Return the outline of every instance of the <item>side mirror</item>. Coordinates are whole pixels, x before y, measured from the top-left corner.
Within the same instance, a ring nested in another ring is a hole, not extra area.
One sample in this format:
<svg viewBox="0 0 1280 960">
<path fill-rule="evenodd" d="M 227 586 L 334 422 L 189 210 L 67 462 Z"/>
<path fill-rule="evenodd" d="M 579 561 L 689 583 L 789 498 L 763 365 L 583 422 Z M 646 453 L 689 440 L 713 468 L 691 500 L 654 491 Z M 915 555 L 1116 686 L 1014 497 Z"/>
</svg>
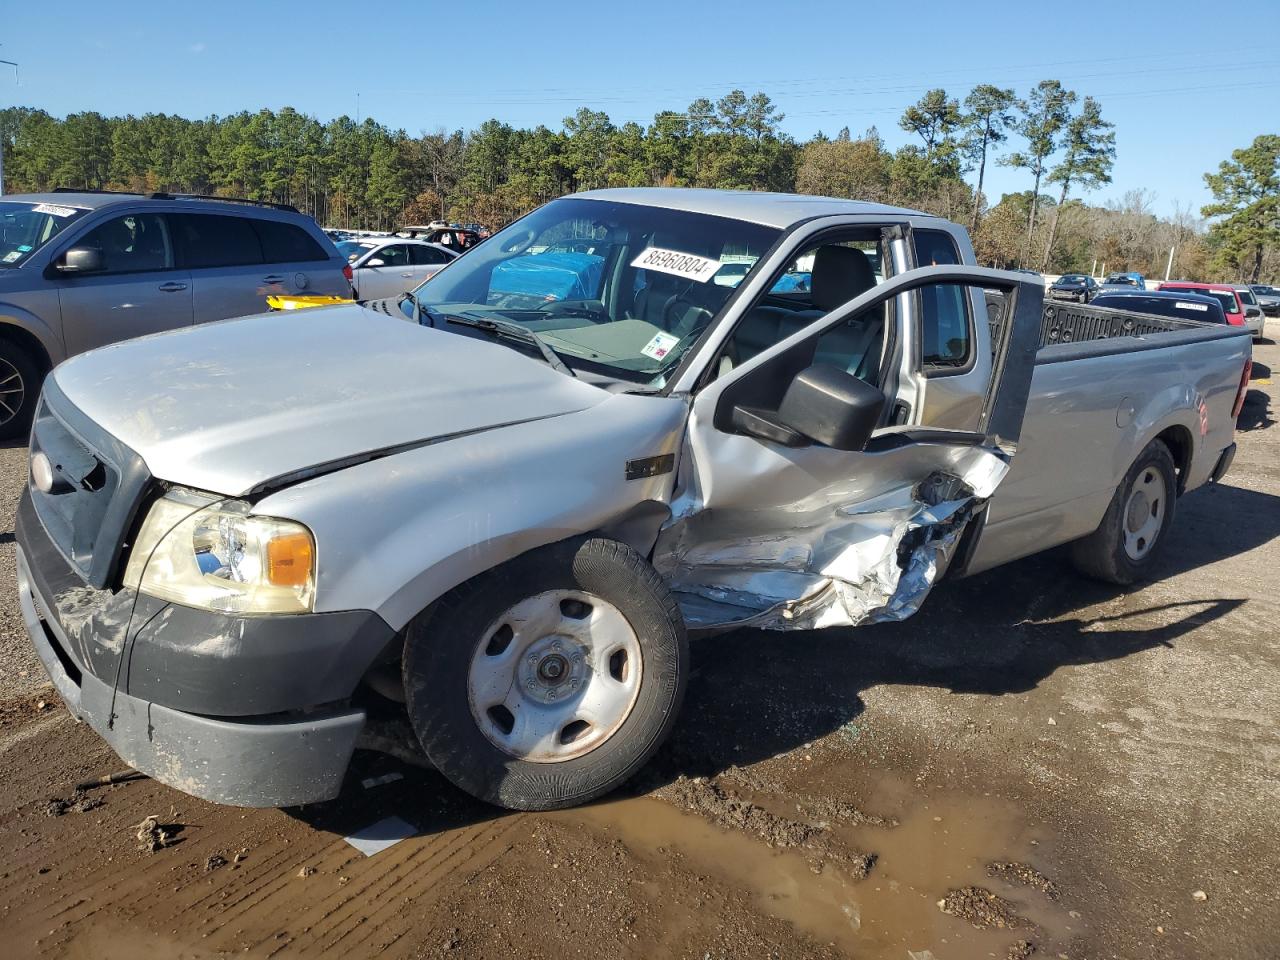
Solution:
<svg viewBox="0 0 1280 960">
<path fill-rule="evenodd" d="M 882 391 L 838 367 L 819 363 L 799 372 L 788 386 L 777 411 L 773 411 L 739 405 L 733 408 L 732 425 L 739 432 L 785 446 L 798 447 L 814 442 L 837 450 L 862 451 L 879 421 L 886 399 Z"/>
<path fill-rule="evenodd" d="M 55 268 L 61 273 L 88 273 L 100 271 L 104 268 L 103 256 L 100 249 L 94 247 L 80 246 L 73 246 L 67 250 Z"/>
<path fill-rule="evenodd" d="M 385 261 L 381 258 L 373 258 L 360 265 L 363 267 L 369 268 L 385 266 Z"/>
<path fill-rule="evenodd" d="M 1262 315 L 1261 307 L 1250 305 L 1246 305 L 1245 310 L 1245 317 L 1258 317 Z"/>
</svg>

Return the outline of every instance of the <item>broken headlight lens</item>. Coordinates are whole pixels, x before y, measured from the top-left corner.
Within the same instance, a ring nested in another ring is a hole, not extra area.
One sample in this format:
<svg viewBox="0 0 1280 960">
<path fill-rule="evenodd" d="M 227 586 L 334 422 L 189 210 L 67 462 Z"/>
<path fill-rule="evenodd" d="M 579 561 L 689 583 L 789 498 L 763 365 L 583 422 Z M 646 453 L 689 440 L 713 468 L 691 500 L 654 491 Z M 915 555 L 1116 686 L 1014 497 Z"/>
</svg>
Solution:
<svg viewBox="0 0 1280 960">
<path fill-rule="evenodd" d="M 314 599 L 315 549 L 311 532 L 298 522 L 250 515 L 248 502 L 224 500 L 181 488 L 175 489 L 154 504 L 131 551 L 124 579 L 125 586 L 177 603 L 225 613 L 294 613 L 311 611 Z"/>
</svg>

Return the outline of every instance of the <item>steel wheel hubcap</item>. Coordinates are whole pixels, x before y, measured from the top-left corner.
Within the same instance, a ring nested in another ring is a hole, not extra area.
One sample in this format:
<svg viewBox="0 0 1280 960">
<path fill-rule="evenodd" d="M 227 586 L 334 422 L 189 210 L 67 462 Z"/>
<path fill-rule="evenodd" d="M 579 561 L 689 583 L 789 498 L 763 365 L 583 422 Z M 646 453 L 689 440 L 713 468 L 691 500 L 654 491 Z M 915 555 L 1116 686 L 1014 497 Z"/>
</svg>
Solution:
<svg viewBox="0 0 1280 960">
<path fill-rule="evenodd" d="M 1165 512 L 1166 489 L 1162 472 L 1150 465 L 1141 471 L 1131 487 L 1124 511 L 1124 550 L 1132 560 L 1140 560 L 1149 554 L 1160 533 Z"/>
<path fill-rule="evenodd" d="M 468 677 L 468 695 L 471 712 L 480 731 L 492 744 L 513 757 L 530 762 L 561 762 L 586 754 L 611 737 L 630 715 L 639 692 L 643 667 L 639 640 L 629 622 L 613 604 L 584 591 L 556 590 L 533 595 L 509 608 L 488 627 L 473 656 Z"/>
<path fill-rule="evenodd" d="M 0 425 L 6 423 L 14 418 L 22 407 L 25 396 L 25 386 L 22 376 L 16 368 L 6 360 L 0 357 Z"/>
</svg>

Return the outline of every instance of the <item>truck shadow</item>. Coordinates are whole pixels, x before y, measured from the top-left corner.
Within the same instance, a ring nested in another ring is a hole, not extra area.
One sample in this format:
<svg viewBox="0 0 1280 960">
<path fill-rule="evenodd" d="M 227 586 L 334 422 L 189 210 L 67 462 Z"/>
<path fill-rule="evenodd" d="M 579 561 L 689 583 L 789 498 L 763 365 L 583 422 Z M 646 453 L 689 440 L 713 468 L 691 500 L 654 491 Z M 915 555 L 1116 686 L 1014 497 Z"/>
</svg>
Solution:
<svg viewBox="0 0 1280 960">
<path fill-rule="evenodd" d="M 856 722 L 866 710 L 862 692 L 882 684 L 935 687 L 957 693 L 1003 696 L 1027 692 L 1060 669 L 1121 659 L 1159 646 L 1170 646 L 1238 609 L 1246 600 L 1216 596 L 1209 587 L 1174 602 L 1151 603 L 1116 614 L 1104 605 L 1126 594 L 1126 589 L 1080 577 L 1061 550 L 1023 560 L 963 581 L 940 584 L 914 618 L 898 623 L 787 634 L 748 630 L 701 638 L 693 644 L 694 667 L 683 712 L 673 737 L 640 777 L 637 789 L 652 789 L 680 776 L 713 776 L 732 766 L 745 765 L 786 753 Z M 508 814 L 463 796 L 436 773 L 407 766 L 386 756 L 360 752 L 340 799 L 293 813 L 316 828 L 342 835 L 391 815 L 403 816 L 425 833 L 437 833 Z M 1280 535 L 1280 497 L 1219 484 L 1184 500 L 1155 577 L 1164 580 L 1262 545 Z M 390 772 L 403 776 L 393 783 L 365 789 L 362 782 Z"/>
<path fill-rule="evenodd" d="M 1236 424 L 1237 431 L 1248 431 L 1267 428 L 1275 424 L 1275 420 L 1270 414 L 1269 406 L 1270 398 L 1267 391 L 1260 389 L 1249 389 Z M 1269 366 L 1254 360 L 1251 373 L 1251 382 L 1268 380 L 1273 372 Z"/>
</svg>

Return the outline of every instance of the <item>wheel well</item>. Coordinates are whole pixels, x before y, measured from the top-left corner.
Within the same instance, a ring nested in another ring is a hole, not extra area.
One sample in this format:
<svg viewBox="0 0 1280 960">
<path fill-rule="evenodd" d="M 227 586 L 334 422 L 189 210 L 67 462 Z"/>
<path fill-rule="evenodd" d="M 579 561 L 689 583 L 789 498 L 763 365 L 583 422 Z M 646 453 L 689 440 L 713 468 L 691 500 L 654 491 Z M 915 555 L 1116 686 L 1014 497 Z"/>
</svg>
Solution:
<svg viewBox="0 0 1280 960">
<path fill-rule="evenodd" d="M 42 375 L 47 374 L 50 370 L 52 365 L 49 357 L 43 345 L 38 338 L 22 327 L 9 323 L 0 323 L 0 339 L 7 340 L 25 352 L 34 362 Z"/>
<path fill-rule="evenodd" d="M 1180 496 L 1185 490 L 1187 474 L 1191 463 L 1193 444 L 1191 433 L 1183 426 L 1170 426 L 1157 435 L 1155 439 L 1163 441 L 1169 449 L 1174 461 L 1177 472 L 1177 491 Z"/>
</svg>

